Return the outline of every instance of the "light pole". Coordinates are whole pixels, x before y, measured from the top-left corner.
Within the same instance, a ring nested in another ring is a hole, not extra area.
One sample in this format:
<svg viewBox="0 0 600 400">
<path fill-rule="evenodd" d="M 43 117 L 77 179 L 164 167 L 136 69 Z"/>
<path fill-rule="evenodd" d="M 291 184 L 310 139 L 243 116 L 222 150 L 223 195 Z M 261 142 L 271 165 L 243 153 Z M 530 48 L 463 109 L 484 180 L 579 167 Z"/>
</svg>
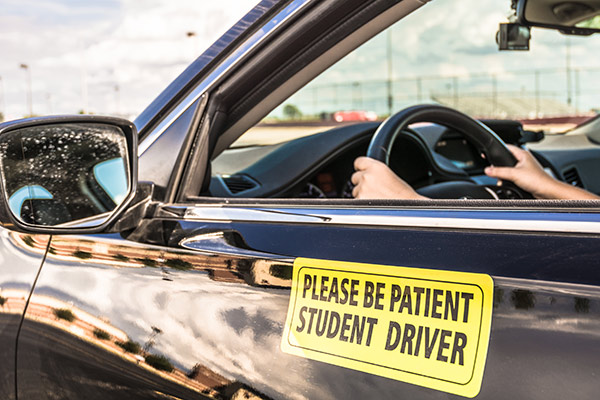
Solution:
<svg viewBox="0 0 600 400">
<path fill-rule="evenodd" d="M 4 90 L 2 77 L 0 75 L 0 122 L 1 122 L 6 118 L 5 114 L 4 95 Z"/>
<path fill-rule="evenodd" d="M 120 96 L 120 88 L 119 84 L 115 84 L 114 89 L 115 94 L 116 98 L 116 114 L 117 116 L 121 116 Z"/>
<path fill-rule="evenodd" d="M 387 57 L 387 83 L 386 87 L 387 91 L 387 99 L 388 115 L 392 116 L 393 107 L 394 109 L 393 88 L 392 86 L 393 82 L 393 59 L 392 36 L 392 30 L 393 29 L 389 28 L 387 36 L 387 49 L 386 53 Z"/>
<path fill-rule="evenodd" d="M 86 48 L 85 43 L 81 42 L 81 95 L 82 103 L 81 114 L 87 114 L 89 110 L 88 109 L 88 76 L 86 58 Z"/>
<path fill-rule="evenodd" d="M 50 93 L 46 93 L 47 111 L 50 116 L 53 112 L 52 101 L 52 96 Z"/>
<path fill-rule="evenodd" d="M 199 47 L 197 42 L 198 38 L 196 32 L 192 31 L 188 31 L 187 33 L 186 31 L 186 37 L 190 38 L 191 45 L 192 59 L 193 60 L 198 56 L 197 51 L 198 53 L 198 47 Z"/>
<path fill-rule="evenodd" d="M 567 92 L 567 103 L 570 107 L 572 104 L 572 92 L 571 69 L 571 43 L 570 38 L 566 35 L 566 70 Z"/>
<path fill-rule="evenodd" d="M 23 63 L 21 65 L 20 63 L 20 68 L 26 71 L 27 93 L 27 105 L 29 113 L 29 116 L 33 116 L 32 95 L 32 86 L 31 71 L 28 65 Z"/>
</svg>

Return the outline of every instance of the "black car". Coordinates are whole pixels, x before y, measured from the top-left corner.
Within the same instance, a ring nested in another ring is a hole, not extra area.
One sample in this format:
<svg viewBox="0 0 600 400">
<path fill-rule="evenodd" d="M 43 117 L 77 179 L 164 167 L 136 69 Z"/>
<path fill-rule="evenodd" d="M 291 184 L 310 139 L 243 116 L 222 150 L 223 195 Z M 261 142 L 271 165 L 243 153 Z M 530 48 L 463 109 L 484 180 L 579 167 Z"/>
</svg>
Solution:
<svg viewBox="0 0 600 400">
<path fill-rule="evenodd" d="M 528 75 L 542 57 L 504 52 L 503 57 L 522 66 L 518 73 L 507 73 L 508 91 L 497 73 L 465 78 L 408 77 L 361 89 L 347 70 L 350 93 L 337 84 L 315 88 L 316 81 L 296 92 L 320 74 L 329 81 L 336 70 L 327 68 L 398 20 L 399 27 L 415 19 L 410 31 L 394 39 L 408 50 L 399 61 L 428 73 L 428 59 L 442 70 L 463 57 L 425 51 L 425 43 L 458 43 L 434 29 L 448 23 L 451 31 L 466 31 L 464 61 L 486 49 L 526 49 L 538 25 L 578 36 L 596 32 L 600 2 L 492 1 L 512 16 L 507 26 L 497 12 L 483 13 L 489 2 L 458 8 L 458 2 L 410 0 L 263 0 L 192 64 L 132 123 L 118 118 L 91 116 L 42 117 L 0 124 L 1 208 L 0 347 L 3 357 L 0 391 L 2 399 L 214 399 L 283 398 L 299 399 L 454 398 L 597 399 L 600 367 L 600 220 L 597 201 L 538 200 L 509 182 L 499 183 L 482 173 L 487 165 L 514 165 L 505 143 L 530 147 L 538 160 L 555 178 L 600 194 L 600 126 L 591 113 L 577 111 L 597 105 L 586 70 L 567 69 L 572 97 L 581 103 L 565 105 L 556 100 L 557 84 L 551 69 Z M 353 159 L 367 154 L 380 159 L 430 200 L 352 200 Z M 376 115 L 389 118 L 384 121 L 332 121 L 330 116 Z M 373 62 L 358 50 L 345 59 L 364 70 Z M 469 29 L 477 24 L 498 31 L 498 38 L 477 36 Z M 573 57 L 596 58 L 574 46 L 575 38 L 593 44 L 594 36 L 572 38 Z M 531 96 L 518 82 L 525 74 L 539 84 Z M 384 33 L 369 43 L 381 44 L 393 36 Z M 493 90 L 483 95 L 479 78 Z M 415 89 L 393 94 L 405 83 Z M 568 121 L 552 112 L 572 115 Z"/>
</svg>

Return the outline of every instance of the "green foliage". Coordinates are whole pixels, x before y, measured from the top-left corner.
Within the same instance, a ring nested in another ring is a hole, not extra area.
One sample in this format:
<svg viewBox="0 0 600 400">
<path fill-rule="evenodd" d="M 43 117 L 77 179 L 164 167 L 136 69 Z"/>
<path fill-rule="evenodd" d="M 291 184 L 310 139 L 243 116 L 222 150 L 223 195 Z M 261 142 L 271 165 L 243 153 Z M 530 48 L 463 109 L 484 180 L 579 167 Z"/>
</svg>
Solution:
<svg viewBox="0 0 600 400">
<path fill-rule="evenodd" d="M 53 312 L 54 314 L 57 318 L 65 320 L 69 322 L 73 322 L 75 320 L 75 316 L 72 312 L 71 310 L 63 308 L 59 309 L 54 309 Z"/>
<path fill-rule="evenodd" d="M 155 260 L 148 258 L 138 258 L 134 259 L 140 262 L 144 265 L 148 267 L 155 267 L 157 266 L 157 262 Z"/>
<path fill-rule="evenodd" d="M 574 298 L 575 304 L 575 311 L 578 313 L 589 313 L 590 309 L 590 300 L 586 298 L 576 297 Z"/>
<path fill-rule="evenodd" d="M 35 243 L 32 237 L 28 235 L 24 236 L 23 237 L 23 242 L 27 245 L 33 248 Z"/>
<path fill-rule="evenodd" d="M 298 107 L 292 104 L 286 104 L 283 108 L 283 113 L 286 119 L 298 119 L 302 117 L 302 113 Z"/>
<path fill-rule="evenodd" d="M 95 329 L 94 329 L 93 333 L 96 338 L 103 340 L 109 340 L 111 337 L 109 333 L 101 329 L 97 328 Z"/>
<path fill-rule="evenodd" d="M 179 259 L 169 259 L 164 262 L 165 265 L 171 268 L 179 270 L 188 270 L 192 268 L 192 264 L 186 261 Z"/>
<path fill-rule="evenodd" d="M 7 300 L 8 299 L 2 296 L 0 296 L 0 307 L 3 307 Z"/>
<path fill-rule="evenodd" d="M 117 255 L 113 255 L 113 258 L 119 261 L 125 262 L 129 261 L 129 257 L 125 256 L 121 254 L 115 254 Z"/>
<path fill-rule="evenodd" d="M 598 29 L 600 29 L 600 16 L 597 15 L 586 20 L 577 23 L 577 24 L 574 25 L 579 28 Z"/>
<path fill-rule="evenodd" d="M 269 271 L 272 276 L 278 278 L 286 280 L 291 280 L 292 278 L 292 267 L 290 266 L 278 264 L 273 264 L 275 265 L 271 265 Z"/>
<path fill-rule="evenodd" d="M 89 259 L 93 257 L 92 253 L 85 251 L 78 250 L 74 252 L 73 255 L 74 256 L 81 259 Z"/>
<path fill-rule="evenodd" d="M 168 372 L 173 372 L 174 367 L 167 358 L 161 355 L 152 355 L 152 354 L 145 357 L 146 363 L 158 370 L 162 370 Z"/>
<path fill-rule="evenodd" d="M 134 353 L 132 354 L 137 354 L 141 351 L 141 347 L 139 343 L 129 340 L 125 342 L 116 342 L 116 344 L 122 348 L 127 352 Z"/>
</svg>

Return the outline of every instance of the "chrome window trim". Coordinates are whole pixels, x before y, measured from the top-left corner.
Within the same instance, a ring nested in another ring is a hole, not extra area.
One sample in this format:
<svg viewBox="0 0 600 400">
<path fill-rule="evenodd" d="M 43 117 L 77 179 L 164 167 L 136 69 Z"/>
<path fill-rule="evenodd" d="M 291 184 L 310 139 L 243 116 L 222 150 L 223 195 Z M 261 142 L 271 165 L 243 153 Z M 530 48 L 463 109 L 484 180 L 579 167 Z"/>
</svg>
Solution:
<svg viewBox="0 0 600 400">
<path fill-rule="evenodd" d="M 219 223 L 246 222 L 331 225 L 445 229 L 528 232 L 600 234 L 600 213 L 580 213 L 516 210 L 451 210 L 411 208 L 403 209 L 379 208 L 345 208 L 255 207 L 247 207 L 217 204 L 210 205 L 168 206 L 169 210 L 178 209 L 184 214 L 183 220 Z"/>
<path fill-rule="evenodd" d="M 271 35 L 283 24 L 293 16 L 303 9 L 314 0 L 295 0 L 278 13 L 253 35 L 242 44 L 222 63 L 203 80 L 153 129 L 139 145 L 138 150 L 139 156 L 143 155 L 146 150 L 165 132 L 167 128 L 191 106 L 208 90 L 215 85 L 217 81 L 230 71 L 234 67 L 250 52 Z"/>
</svg>

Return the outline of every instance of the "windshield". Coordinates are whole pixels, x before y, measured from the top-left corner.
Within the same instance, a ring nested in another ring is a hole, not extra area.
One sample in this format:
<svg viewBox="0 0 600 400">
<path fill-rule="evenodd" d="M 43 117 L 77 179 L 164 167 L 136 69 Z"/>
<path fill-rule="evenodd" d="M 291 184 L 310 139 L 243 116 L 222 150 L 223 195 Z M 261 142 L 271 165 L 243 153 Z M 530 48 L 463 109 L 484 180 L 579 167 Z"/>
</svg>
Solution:
<svg viewBox="0 0 600 400">
<path fill-rule="evenodd" d="M 529 51 L 499 51 L 495 38 L 500 23 L 506 23 L 511 12 L 509 0 L 437 0 L 426 5 L 360 47 L 314 80 L 274 110 L 258 125 L 239 138 L 234 147 L 280 143 L 298 137 L 320 132 L 336 125 L 383 119 L 408 106 L 423 103 L 436 103 L 448 106 L 480 119 L 508 119 L 521 121 L 527 130 L 542 130 L 547 134 L 564 133 L 592 119 L 600 108 L 600 34 L 589 37 L 567 36 L 553 30 L 533 28 Z"/>
</svg>

